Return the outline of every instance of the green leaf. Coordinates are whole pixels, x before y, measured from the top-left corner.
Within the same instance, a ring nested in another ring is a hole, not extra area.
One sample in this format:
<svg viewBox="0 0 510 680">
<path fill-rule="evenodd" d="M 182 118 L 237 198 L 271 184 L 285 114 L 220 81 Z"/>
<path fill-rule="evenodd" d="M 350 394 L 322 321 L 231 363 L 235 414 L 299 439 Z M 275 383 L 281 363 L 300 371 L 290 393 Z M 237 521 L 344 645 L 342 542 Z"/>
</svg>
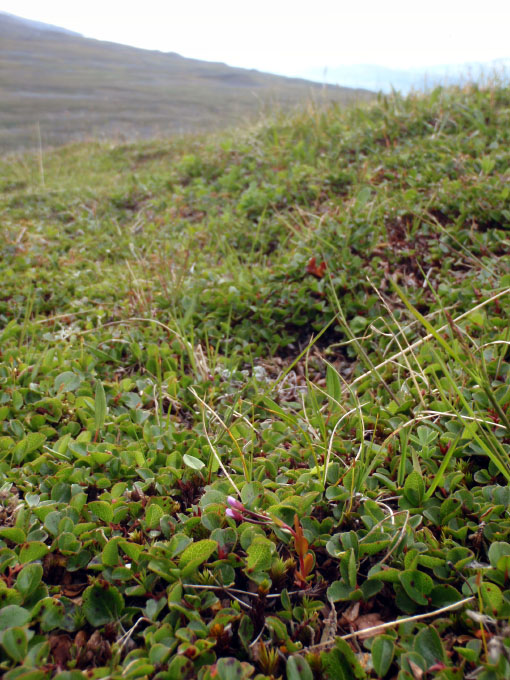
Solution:
<svg viewBox="0 0 510 680">
<path fill-rule="evenodd" d="M 186 567 L 192 563 L 196 568 L 209 559 L 209 558 L 217 548 L 217 542 L 211 539 L 205 539 L 192 543 L 185 548 L 180 557 L 179 563 L 181 567 Z"/>
<path fill-rule="evenodd" d="M 21 548 L 19 556 L 19 560 L 22 564 L 40 559 L 49 552 L 49 548 L 43 543 L 39 541 L 32 541 Z"/>
<path fill-rule="evenodd" d="M 241 680 L 245 677 L 242 665 L 240 661 L 234 657 L 223 657 L 218 660 L 216 664 L 216 677 L 220 680 Z"/>
<path fill-rule="evenodd" d="M 249 647 L 254 637 L 254 627 L 253 623 L 250 618 L 246 615 L 242 615 L 238 631 L 239 638 L 242 645 L 245 650 L 249 652 Z"/>
<path fill-rule="evenodd" d="M 326 390 L 329 396 L 336 401 L 340 403 L 342 396 L 342 387 L 340 379 L 338 373 L 332 366 L 328 364 L 326 371 Z"/>
<path fill-rule="evenodd" d="M 382 532 L 377 532 L 369 535 L 364 540 L 359 543 L 359 556 L 369 555 L 373 555 L 384 550 L 390 543 L 392 539 Z"/>
<path fill-rule="evenodd" d="M 113 510 L 112 506 L 108 503 L 104 501 L 91 501 L 87 506 L 99 519 L 106 523 L 109 523 L 113 521 Z"/>
<path fill-rule="evenodd" d="M 453 604 L 461 600 L 462 598 L 461 594 L 452 586 L 447 584 L 439 584 L 433 588 L 430 594 L 430 599 L 431 603 L 435 608 L 439 608 Z"/>
<path fill-rule="evenodd" d="M 495 541 L 490 547 L 488 553 L 489 560 L 492 567 L 497 568 L 498 563 L 502 557 L 509 556 L 510 554 L 510 544 L 502 541 Z"/>
<path fill-rule="evenodd" d="M 428 605 L 428 600 L 426 596 L 429 595 L 433 588 L 434 584 L 430 576 L 418 570 L 408 570 L 401 573 L 399 577 L 401 583 L 407 595 L 415 602 L 421 605 Z"/>
<path fill-rule="evenodd" d="M 306 659 L 300 656 L 290 656 L 287 660 L 286 668 L 287 680 L 313 680 L 313 674 L 309 665 Z"/>
<path fill-rule="evenodd" d="M 395 652 L 395 645 L 393 639 L 386 635 L 380 635 L 375 638 L 372 644 L 371 651 L 374 669 L 377 675 L 382 678 L 387 674 L 393 660 Z"/>
<path fill-rule="evenodd" d="M 17 627 L 24 626 L 30 620 L 31 616 L 30 612 L 23 608 L 17 605 L 8 605 L 0 610 L 0 632 L 10 627 Z"/>
<path fill-rule="evenodd" d="M 16 581 L 16 589 L 26 598 L 36 590 L 41 581 L 43 573 L 43 568 L 41 564 L 28 564 L 18 574 Z"/>
<path fill-rule="evenodd" d="M 166 662 L 169 658 L 171 653 L 171 649 L 167 646 L 160 643 L 153 643 L 150 648 L 149 655 L 149 660 L 151 664 L 156 665 L 160 665 Z M 148 616 L 149 619 L 154 620 L 151 616 Z M 150 602 L 154 602 L 152 599 Z"/>
<path fill-rule="evenodd" d="M 480 591 L 482 598 L 484 609 L 487 609 L 490 614 L 497 614 L 503 604 L 503 595 L 500 588 L 496 584 L 490 583 L 482 583 L 480 587 Z"/>
<path fill-rule="evenodd" d="M 247 567 L 250 572 L 255 572 L 266 571 L 270 569 L 272 562 L 272 555 L 275 549 L 275 546 L 273 542 L 263 536 L 256 536 L 246 551 L 247 553 Z"/>
<path fill-rule="evenodd" d="M 192 662 L 187 657 L 176 655 L 175 654 L 168 665 L 168 670 L 166 673 L 166 680 L 180 680 L 183 678 L 193 677 L 193 672 L 194 668 Z"/>
<path fill-rule="evenodd" d="M 363 208 L 366 204 L 370 198 L 372 193 L 370 187 L 364 186 L 358 193 L 356 200 L 356 208 L 359 210 Z"/>
<path fill-rule="evenodd" d="M 445 654 L 439 634 L 434 627 L 429 626 L 419 631 L 414 640 L 414 651 L 420 654 L 425 660 L 428 668 L 440 661 L 445 662 Z"/>
<path fill-rule="evenodd" d="M 72 670 L 68 671 L 63 671 L 53 676 L 52 680 L 83 680 L 84 675 L 81 671 L 77 670 Z M 131 678 L 138 678 L 143 676 L 138 674 L 134 675 L 129 674 L 129 675 L 124 677 Z M 43 676 L 46 680 L 47 675 Z M 23 677 L 19 680 L 24 680 Z"/>
<path fill-rule="evenodd" d="M 73 392 L 80 386 L 81 382 L 81 378 L 77 375 L 69 370 L 58 375 L 55 379 L 54 384 L 54 388 L 57 393 L 64 392 Z"/>
<path fill-rule="evenodd" d="M 395 568 L 391 567 L 392 568 L 382 569 L 373 573 L 369 572 L 368 578 L 371 580 L 375 580 L 384 582 L 395 583 L 399 583 L 400 576 L 403 572 Z"/>
<path fill-rule="evenodd" d="M 26 634 L 23 628 L 19 627 L 11 627 L 4 631 L 2 638 L 2 646 L 10 657 L 15 661 L 19 663 L 23 662 L 27 653 L 28 644 Z"/>
<path fill-rule="evenodd" d="M 96 584 L 87 587 L 83 594 L 83 602 L 82 609 L 84 614 L 88 621 L 92 626 L 97 627 L 118 620 L 124 608 L 124 600 L 117 588 L 102 581 L 102 585 Z"/>
<path fill-rule="evenodd" d="M 348 579 L 351 589 L 355 588 L 357 584 L 357 576 L 358 566 L 354 550 L 349 548 L 348 576 Z"/>
<path fill-rule="evenodd" d="M 133 561 L 137 561 L 144 547 L 139 544 L 130 542 L 126 540 L 121 540 L 119 545 L 123 552 Z"/>
<path fill-rule="evenodd" d="M 183 454 L 183 460 L 184 464 L 191 468 L 195 470 L 200 470 L 205 467 L 205 463 L 199 459 L 193 456 L 188 454 Z"/>
<path fill-rule="evenodd" d="M 352 678 L 362 679 L 366 677 L 366 673 L 357 658 L 354 652 L 346 641 L 339 638 L 337 638 L 335 646 L 329 653 L 323 653 L 322 657 L 328 678 L 332 680 L 352 680 Z"/>
<path fill-rule="evenodd" d="M 425 491 L 423 479 L 419 473 L 413 470 L 407 477 L 404 486 L 404 495 L 407 501 L 414 507 L 419 507 L 423 499 Z"/>
<path fill-rule="evenodd" d="M 145 517 L 146 522 L 149 529 L 153 529 L 159 526 L 160 521 L 164 514 L 163 509 L 157 503 L 153 503 L 147 507 Z"/>
<path fill-rule="evenodd" d="M 67 598 L 63 597 L 58 599 L 50 597 L 46 597 L 39 601 L 34 610 L 34 616 L 41 616 L 40 626 L 43 633 L 57 628 L 67 630 L 74 630 L 74 621 L 73 616 L 76 612 L 76 608 L 72 602 Z"/>
<path fill-rule="evenodd" d="M 280 643 L 287 641 L 289 637 L 286 625 L 282 620 L 277 617 L 273 616 L 266 616 L 266 624 L 268 628 L 271 632 L 274 640 L 276 640 Z"/>
<path fill-rule="evenodd" d="M 119 543 L 122 539 L 118 537 L 114 537 L 107 542 L 104 547 L 102 551 L 101 556 L 102 563 L 106 566 L 117 566 L 119 563 L 119 556 L 118 549 Z"/>
<path fill-rule="evenodd" d="M 98 380 L 96 383 L 95 390 L 94 415 L 95 419 L 95 430 L 98 431 L 104 426 L 105 421 L 107 412 L 107 408 L 106 397 L 104 389 L 102 382 Z"/>
<path fill-rule="evenodd" d="M 292 610 L 292 607 L 287 588 L 283 588 L 281 594 L 281 601 L 282 605 L 285 610 L 290 611 Z"/>
<path fill-rule="evenodd" d="M 469 662 L 474 663 L 478 660 L 480 651 L 469 647 L 464 647 L 454 646 L 453 648 L 458 654 Z"/>
<path fill-rule="evenodd" d="M 13 452 L 13 461 L 18 464 L 24 460 L 26 456 L 39 448 L 46 440 L 46 435 L 38 432 L 31 432 L 19 442 L 15 445 Z"/>
<path fill-rule="evenodd" d="M 0 528 L 0 538 L 8 540 L 14 543 L 19 544 L 26 542 L 26 535 L 24 531 L 20 528 L 16 527 L 6 527 L 4 528 Z"/>
<path fill-rule="evenodd" d="M 341 580 L 333 582 L 327 589 L 327 594 L 328 600 L 333 602 L 342 601 L 346 601 L 352 599 L 352 596 L 355 591 L 354 588 L 347 583 Z M 362 594 L 361 591 L 358 591 L 361 599 Z"/>
</svg>

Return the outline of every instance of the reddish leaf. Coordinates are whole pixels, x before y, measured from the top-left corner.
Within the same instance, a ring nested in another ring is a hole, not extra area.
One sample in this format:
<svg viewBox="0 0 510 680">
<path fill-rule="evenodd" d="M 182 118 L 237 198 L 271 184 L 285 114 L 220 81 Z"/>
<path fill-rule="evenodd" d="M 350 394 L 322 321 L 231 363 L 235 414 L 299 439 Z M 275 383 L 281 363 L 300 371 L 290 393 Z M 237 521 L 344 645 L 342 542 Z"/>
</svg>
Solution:
<svg viewBox="0 0 510 680">
<path fill-rule="evenodd" d="M 295 531 L 294 540 L 296 551 L 300 559 L 304 557 L 308 550 L 308 540 L 304 537 L 303 530 L 300 524 L 299 519 L 296 513 L 294 519 L 294 523 Z"/>
<path fill-rule="evenodd" d="M 313 257 L 308 261 L 306 269 L 307 273 L 315 276 L 320 279 L 323 278 L 326 268 L 326 262 L 322 261 L 318 265 L 315 257 Z"/>
<path fill-rule="evenodd" d="M 311 552 L 309 552 L 304 556 L 303 561 L 303 566 L 301 571 L 303 572 L 303 576 L 306 578 L 311 571 L 313 567 L 314 563 L 314 558 Z"/>
</svg>

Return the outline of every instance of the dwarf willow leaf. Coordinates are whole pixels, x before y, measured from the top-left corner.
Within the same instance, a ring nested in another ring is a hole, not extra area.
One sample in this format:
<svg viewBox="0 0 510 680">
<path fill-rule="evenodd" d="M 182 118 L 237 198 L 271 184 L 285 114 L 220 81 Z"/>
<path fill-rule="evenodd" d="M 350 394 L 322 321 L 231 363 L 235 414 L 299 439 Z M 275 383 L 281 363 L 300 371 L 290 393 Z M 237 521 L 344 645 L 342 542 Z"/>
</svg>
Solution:
<svg viewBox="0 0 510 680">
<path fill-rule="evenodd" d="M 272 554 L 275 548 L 274 544 L 269 540 L 262 536 L 256 536 L 250 545 L 247 549 L 247 566 L 249 571 L 254 572 L 266 571 L 271 567 L 272 559 Z"/>
<path fill-rule="evenodd" d="M 124 608 L 124 600 L 117 588 L 104 582 L 100 584 L 94 584 L 85 589 L 83 593 L 83 612 L 90 624 L 96 627 L 112 622 L 118 619 Z"/>
<path fill-rule="evenodd" d="M 119 559 L 118 546 L 121 539 L 118 536 L 109 540 L 105 545 L 102 551 L 101 556 L 102 563 L 106 566 L 115 566 L 119 563 Z"/>
<path fill-rule="evenodd" d="M 371 650 L 373 666 L 376 674 L 382 678 L 387 674 L 393 660 L 395 651 L 395 645 L 392 639 L 389 636 L 381 635 L 376 637 L 372 644 Z"/>
<path fill-rule="evenodd" d="M 445 659 L 445 653 L 438 633 L 433 626 L 428 626 L 418 632 L 414 641 L 414 651 L 420 654 L 425 660 L 429 668 L 439 662 L 443 662 Z"/>
<path fill-rule="evenodd" d="M 43 574 L 43 568 L 41 564 L 28 564 L 18 574 L 16 581 L 16 588 L 25 598 L 35 591 L 41 581 Z"/>
<path fill-rule="evenodd" d="M 496 541 L 489 547 L 488 555 L 491 566 L 495 568 L 499 568 L 498 563 L 502 558 L 506 556 L 510 556 L 510 545 L 506 542 L 500 541 Z"/>
<path fill-rule="evenodd" d="M 419 507 L 423 499 L 425 489 L 423 480 L 420 474 L 413 470 L 407 477 L 404 486 L 404 495 L 407 501 L 414 507 Z"/>
<path fill-rule="evenodd" d="M 12 627 L 23 626 L 30 620 L 31 616 L 30 612 L 20 606 L 13 604 L 3 607 L 0 611 L 0 631 L 6 630 L 7 628 Z"/>
<path fill-rule="evenodd" d="M 205 465 L 205 463 L 199 459 L 194 456 L 187 454 L 183 454 L 183 460 L 184 464 L 193 469 L 198 470 L 202 469 Z"/>
<path fill-rule="evenodd" d="M 342 580 L 338 580 L 333 582 L 327 589 L 327 594 L 328 600 L 332 602 L 345 601 L 351 599 L 351 596 L 354 591 L 352 586 Z M 359 592 L 361 597 L 361 591 L 359 591 Z"/>
<path fill-rule="evenodd" d="M 20 528 L 16 527 L 6 527 L 4 528 L 0 528 L 0 538 L 8 540 L 18 544 L 24 543 L 26 539 L 26 535 L 24 531 Z"/>
<path fill-rule="evenodd" d="M 313 674 L 307 660 L 300 656 L 292 656 L 288 658 L 286 666 L 287 680 L 313 680 Z"/>
<path fill-rule="evenodd" d="M 13 460 L 18 464 L 22 462 L 25 458 L 28 455 L 42 446 L 42 444 L 46 441 L 46 437 L 43 433 L 31 432 L 19 442 L 16 445 L 13 451 Z"/>
<path fill-rule="evenodd" d="M 101 520 L 107 523 L 112 522 L 113 518 L 113 510 L 110 504 L 105 501 L 91 501 L 87 507 Z"/>
<path fill-rule="evenodd" d="M 219 680 L 242 680 L 246 677 L 243 671 L 243 668 L 240 661 L 234 657 L 223 657 L 225 658 L 220 658 L 216 664 L 216 675 Z"/>
<path fill-rule="evenodd" d="M 81 382 L 80 377 L 76 374 L 70 371 L 66 371 L 58 375 L 55 379 L 54 384 L 54 388 L 57 393 L 66 392 L 71 392 L 75 390 L 80 386 Z"/>
<path fill-rule="evenodd" d="M 137 561 L 140 554 L 143 550 L 143 546 L 139 544 L 127 541 L 128 540 L 122 540 L 118 543 L 123 552 L 133 561 Z"/>
<path fill-rule="evenodd" d="M 187 546 L 181 555 L 179 563 L 181 567 L 185 567 L 192 563 L 196 566 L 198 566 L 209 559 L 209 558 L 217 548 L 217 542 L 211 539 L 204 539 L 197 542 L 195 542 Z"/>
<path fill-rule="evenodd" d="M 483 583 L 480 587 L 480 591 L 483 603 L 488 613 L 493 614 L 497 614 L 503 604 L 503 595 L 501 589 L 496 584 L 490 583 Z"/>
<path fill-rule="evenodd" d="M 7 628 L 2 637 L 2 646 L 10 657 L 15 661 L 21 663 L 26 656 L 28 644 L 26 634 L 23 628 L 18 627 Z"/>
<path fill-rule="evenodd" d="M 159 523 L 164 514 L 163 508 L 154 503 L 147 507 L 145 518 L 149 529 L 154 529 L 159 526 Z"/>
<path fill-rule="evenodd" d="M 409 570 L 401 573 L 399 576 L 400 581 L 407 595 L 415 602 L 422 605 L 427 605 L 428 601 L 426 596 L 432 591 L 434 584 L 430 576 L 418 570 Z"/>
<path fill-rule="evenodd" d="M 32 541 L 21 548 L 19 556 L 19 561 L 23 564 L 37 560 L 41 558 L 49 552 L 48 546 L 43 543 L 39 541 Z"/>
</svg>

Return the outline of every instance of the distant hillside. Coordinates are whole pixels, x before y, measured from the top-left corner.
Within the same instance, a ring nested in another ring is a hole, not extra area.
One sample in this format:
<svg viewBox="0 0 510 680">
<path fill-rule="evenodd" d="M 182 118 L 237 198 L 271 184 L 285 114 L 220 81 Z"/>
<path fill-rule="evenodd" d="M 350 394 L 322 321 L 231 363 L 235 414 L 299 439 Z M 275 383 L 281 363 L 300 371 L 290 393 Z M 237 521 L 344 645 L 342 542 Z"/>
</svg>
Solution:
<svg viewBox="0 0 510 680">
<path fill-rule="evenodd" d="M 54 145 L 91 137 L 149 137 L 214 129 L 257 115 L 270 107 L 291 108 L 311 98 L 343 103 L 372 97 L 371 93 L 365 90 L 324 86 L 304 80 L 293 79 L 181 57 L 177 54 L 145 50 L 86 38 L 60 28 L 0 13 L 0 151 L 9 151 L 35 147 L 39 124 L 44 145 Z"/>
<path fill-rule="evenodd" d="M 460 64 L 447 64 L 424 67 L 404 68 L 399 69 L 370 64 L 345 65 L 325 70 L 318 68 L 310 69 L 305 75 L 312 80 L 349 87 L 363 87 L 373 91 L 389 92 L 393 89 L 407 95 L 411 90 L 425 91 L 437 86 L 461 85 L 469 81 L 478 81 L 495 76 L 507 80 L 510 69 L 510 59 L 498 59 L 487 62 L 472 62 Z"/>
</svg>

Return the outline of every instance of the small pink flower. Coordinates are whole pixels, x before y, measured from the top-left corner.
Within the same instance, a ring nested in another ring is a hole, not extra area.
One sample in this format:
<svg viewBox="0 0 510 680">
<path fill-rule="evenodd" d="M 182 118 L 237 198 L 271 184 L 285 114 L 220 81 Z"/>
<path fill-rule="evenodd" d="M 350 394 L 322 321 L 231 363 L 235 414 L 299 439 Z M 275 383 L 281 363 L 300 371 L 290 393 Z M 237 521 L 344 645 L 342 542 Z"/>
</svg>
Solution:
<svg viewBox="0 0 510 680">
<path fill-rule="evenodd" d="M 231 518 L 237 521 L 244 521 L 244 516 L 239 512 L 236 509 L 228 508 L 225 513 L 227 517 Z"/>
<path fill-rule="evenodd" d="M 245 508 L 243 504 L 234 497 L 232 496 L 228 496 L 227 499 L 227 504 L 232 508 L 241 512 L 245 510 Z"/>
</svg>

